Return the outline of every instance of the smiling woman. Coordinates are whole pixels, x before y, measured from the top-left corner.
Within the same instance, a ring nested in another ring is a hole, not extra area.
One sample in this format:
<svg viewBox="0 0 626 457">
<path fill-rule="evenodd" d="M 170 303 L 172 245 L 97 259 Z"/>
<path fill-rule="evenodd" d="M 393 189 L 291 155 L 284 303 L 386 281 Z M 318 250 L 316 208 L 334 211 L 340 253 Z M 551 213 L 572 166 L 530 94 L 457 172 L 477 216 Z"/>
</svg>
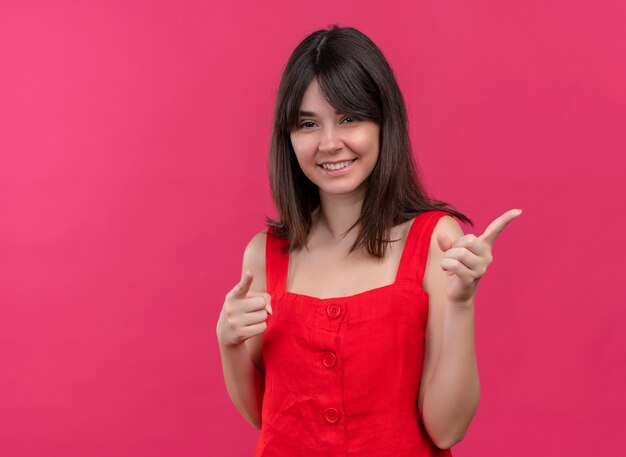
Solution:
<svg viewBox="0 0 626 457">
<path fill-rule="evenodd" d="M 290 252 L 304 247 L 309 240 L 309 235 L 323 198 L 330 194 L 358 198 L 362 204 L 357 216 L 346 229 L 351 230 L 359 226 L 360 230 L 349 253 L 362 246 L 373 256 L 381 259 L 390 243 L 388 230 L 424 211 L 444 210 L 460 220 L 471 223 L 470 219 L 444 202 L 429 198 L 419 178 L 409 139 L 404 100 L 391 68 L 379 48 L 363 33 L 351 27 L 334 27 L 329 30 L 319 30 L 306 37 L 294 50 L 284 70 L 276 99 L 269 163 L 271 190 L 281 221 L 267 219 L 268 225 L 273 226 L 278 236 L 290 238 Z M 364 153 L 375 150 L 368 158 L 376 156 L 372 163 L 354 163 L 354 172 L 347 170 L 346 176 L 321 173 L 313 164 L 359 158 L 359 151 Z M 353 185 L 358 179 L 357 169 L 366 173 L 360 185 Z M 340 176 L 337 181 L 319 179 Z"/>
<path fill-rule="evenodd" d="M 365 184 L 378 160 L 380 126 L 374 121 L 340 113 L 322 95 L 317 78 L 313 78 L 303 96 L 298 123 L 291 133 L 290 138 L 299 165 L 303 172 L 318 188 L 322 200 L 329 194 L 333 195 L 354 193 L 356 198 L 363 199 L 366 191 Z"/>
<path fill-rule="evenodd" d="M 510 211 L 496 220 L 482 236 L 464 235 L 456 219 L 472 222 L 446 203 L 431 199 L 422 187 L 410 146 L 403 98 L 388 63 L 376 45 L 355 28 L 333 28 L 312 33 L 296 47 L 284 71 L 277 96 L 270 154 L 270 184 L 280 220 L 267 219 L 268 229 L 253 236 L 245 250 L 241 282 L 228 293 L 217 327 L 225 379 L 232 400 L 249 422 L 261 430 L 255 457 L 290 456 L 371 456 L 384 457 L 451 456 L 450 447 L 462 439 L 478 406 L 479 386 L 474 343 L 473 301 L 477 283 L 491 261 L 491 247 L 496 237 L 518 213 Z"/>
</svg>

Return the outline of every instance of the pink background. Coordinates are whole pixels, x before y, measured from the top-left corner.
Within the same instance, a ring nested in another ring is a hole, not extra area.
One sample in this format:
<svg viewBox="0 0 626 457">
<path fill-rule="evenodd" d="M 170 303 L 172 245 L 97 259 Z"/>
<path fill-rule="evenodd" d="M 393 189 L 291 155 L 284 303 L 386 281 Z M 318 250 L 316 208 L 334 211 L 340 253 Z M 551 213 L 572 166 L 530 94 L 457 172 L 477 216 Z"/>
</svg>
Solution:
<svg viewBox="0 0 626 457">
<path fill-rule="evenodd" d="M 0 451 L 3 456 L 252 456 L 258 432 L 241 417 L 226 394 L 214 329 L 226 293 L 239 280 L 243 250 L 252 235 L 263 228 L 263 215 L 274 215 L 266 171 L 271 115 L 280 73 L 292 49 L 306 34 L 332 23 L 357 27 L 370 36 L 388 57 L 407 100 L 414 148 L 430 190 L 474 219 L 476 235 L 508 208 L 521 207 L 525 213 L 508 227 L 496 244 L 493 263 L 477 294 L 476 330 L 483 398 L 465 440 L 453 449 L 455 456 L 555 456 L 626 455 L 626 443 L 621 438 L 626 420 L 626 342 L 619 330 L 625 323 L 623 232 L 626 170 L 626 4 L 622 1 L 408 1 L 390 2 L 350 1 L 220 3 L 195 1 L 14 1 L 4 1 L 0 10 Z"/>
</svg>

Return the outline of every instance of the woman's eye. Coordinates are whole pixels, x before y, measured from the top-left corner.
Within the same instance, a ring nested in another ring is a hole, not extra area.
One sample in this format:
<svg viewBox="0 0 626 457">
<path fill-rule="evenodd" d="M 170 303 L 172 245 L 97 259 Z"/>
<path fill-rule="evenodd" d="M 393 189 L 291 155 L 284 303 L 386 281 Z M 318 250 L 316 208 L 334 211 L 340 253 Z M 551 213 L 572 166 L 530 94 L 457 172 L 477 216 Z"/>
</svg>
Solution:
<svg viewBox="0 0 626 457">
<path fill-rule="evenodd" d="M 302 128 L 310 128 L 314 126 L 315 124 L 314 122 L 310 121 L 305 121 L 300 124 L 301 129 Z"/>
<path fill-rule="evenodd" d="M 342 120 L 344 121 L 348 121 L 346 122 L 351 123 L 359 120 L 359 118 L 355 116 L 347 116 Z"/>
</svg>

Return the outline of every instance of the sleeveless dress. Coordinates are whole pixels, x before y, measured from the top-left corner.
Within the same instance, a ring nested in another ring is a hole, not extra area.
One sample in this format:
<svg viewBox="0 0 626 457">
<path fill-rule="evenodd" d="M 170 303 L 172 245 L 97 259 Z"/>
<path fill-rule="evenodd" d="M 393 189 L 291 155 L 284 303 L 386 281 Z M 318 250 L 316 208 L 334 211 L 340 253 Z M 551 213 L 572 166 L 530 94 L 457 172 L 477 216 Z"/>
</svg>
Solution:
<svg viewBox="0 0 626 457">
<path fill-rule="evenodd" d="M 450 450 L 440 450 L 431 441 L 418 414 L 417 401 L 424 356 L 424 342 L 428 311 L 428 294 L 421 288 L 432 232 L 439 218 L 450 214 L 442 211 L 428 211 L 417 216 L 411 224 L 394 283 L 349 296 L 322 299 L 316 297 L 286 292 L 288 257 L 280 251 L 289 241 L 273 236 L 273 228 L 269 226 L 266 247 L 266 290 L 272 297 L 273 315 L 268 315 L 262 348 L 265 370 L 265 390 L 263 398 L 261 432 L 257 443 L 255 457 L 394 457 L 451 456 Z"/>
</svg>

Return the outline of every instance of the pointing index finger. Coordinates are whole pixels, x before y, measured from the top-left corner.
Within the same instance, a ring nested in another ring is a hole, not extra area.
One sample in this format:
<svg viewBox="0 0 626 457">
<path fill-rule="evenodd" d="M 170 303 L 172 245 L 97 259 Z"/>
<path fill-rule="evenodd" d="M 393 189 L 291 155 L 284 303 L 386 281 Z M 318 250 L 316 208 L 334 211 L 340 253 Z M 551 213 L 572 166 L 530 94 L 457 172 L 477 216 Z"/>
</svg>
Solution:
<svg viewBox="0 0 626 457">
<path fill-rule="evenodd" d="M 500 216 L 490 223 L 483 233 L 479 238 L 485 241 L 493 246 L 494 242 L 500 234 L 509 223 L 516 218 L 522 213 L 522 209 L 511 209 Z"/>
</svg>

